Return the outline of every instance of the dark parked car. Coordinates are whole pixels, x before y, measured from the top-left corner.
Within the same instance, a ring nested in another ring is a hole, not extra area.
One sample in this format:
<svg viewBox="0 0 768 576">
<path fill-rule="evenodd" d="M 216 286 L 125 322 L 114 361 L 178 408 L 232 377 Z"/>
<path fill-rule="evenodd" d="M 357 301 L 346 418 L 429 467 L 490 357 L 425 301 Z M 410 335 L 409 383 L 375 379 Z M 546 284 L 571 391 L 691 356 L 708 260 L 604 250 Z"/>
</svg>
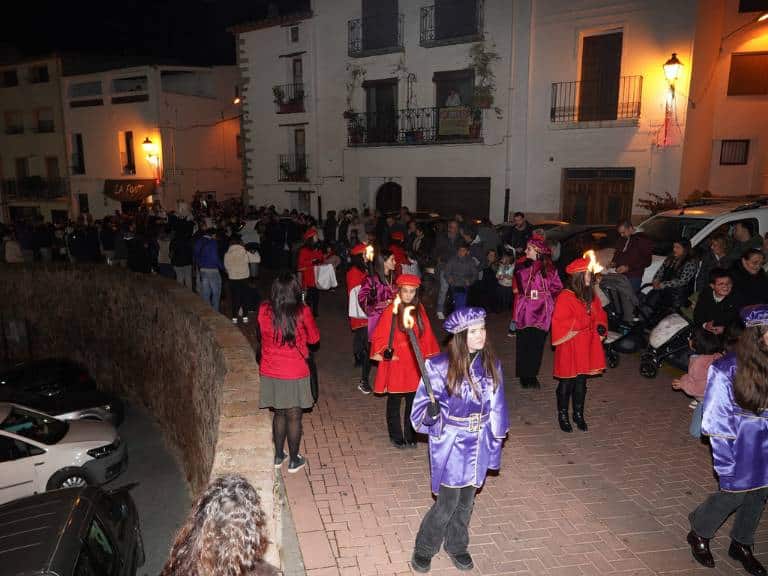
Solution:
<svg viewBox="0 0 768 576">
<path fill-rule="evenodd" d="M 568 264 L 575 259 L 581 257 L 584 252 L 591 249 L 596 251 L 614 248 L 618 240 L 618 233 L 615 225 L 589 225 L 569 224 L 564 226 L 557 226 L 546 231 L 546 240 L 560 243 L 559 256 L 557 260 L 558 267 L 562 272 Z"/>
<path fill-rule="evenodd" d="M 123 421 L 124 409 L 122 401 L 114 395 L 98 390 L 94 381 L 84 367 L 68 359 L 47 359 L 27 363 L 12 368 L 0 373 L 0 401 L 23 405 L 63 420 L 91 419 L 109 422 L 117 426 Z"/>
<path fill-rule="evenodd" d="M 134 576 L 138 568 L 144 564 L 144 550 L 137 510 L 129 492 L 131 485 L 110 491 L 92 487 L 57 490 L 16 500 L 0 507 L 0 556 L 3 574 L 47 576 Z"/>
</svg>

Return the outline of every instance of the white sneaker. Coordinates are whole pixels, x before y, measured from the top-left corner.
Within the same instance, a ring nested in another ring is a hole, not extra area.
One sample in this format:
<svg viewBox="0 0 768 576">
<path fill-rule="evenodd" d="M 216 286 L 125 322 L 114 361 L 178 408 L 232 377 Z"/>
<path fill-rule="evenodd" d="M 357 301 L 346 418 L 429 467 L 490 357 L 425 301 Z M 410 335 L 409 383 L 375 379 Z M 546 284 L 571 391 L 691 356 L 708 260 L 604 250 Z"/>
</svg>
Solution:
<svg viewBox="0 0 768 576">
<path fill-rule="evenodd" d="M 440 320 L 445 320 L 445 316 L 443 312 L 438 311 L 437 314 L 437 318 Z"/>
<path fill-rule="evenodd" d="M 698 406 L 699 403 L 698 400 L 694 399 L 689 404 L 689 408 L 694 409 Z"/>
<path fill-rule="evenodd" d="M 232 323 L 235 325 L 239 324 L 238 323 L 238 319 L 235 317 L 232 318 Z"/>
<path fill-rule="evenodd" d="M 242 319 L 242 322 L 245 324 L 247 324 L 249 321 L 248 317 L 246 316 L 245 315 Z"/>
</svg>

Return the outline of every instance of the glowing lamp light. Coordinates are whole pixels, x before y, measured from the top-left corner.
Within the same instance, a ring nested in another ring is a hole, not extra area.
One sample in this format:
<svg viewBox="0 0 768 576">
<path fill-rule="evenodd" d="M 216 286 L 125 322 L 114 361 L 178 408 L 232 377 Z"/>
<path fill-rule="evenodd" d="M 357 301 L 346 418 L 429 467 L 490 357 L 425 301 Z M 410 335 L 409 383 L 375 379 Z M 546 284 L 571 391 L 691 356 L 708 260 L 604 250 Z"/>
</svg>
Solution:
<svg viewBox="0 0 768 576">
<path fill-rule="evenodd" d="M 369 262 L 372 262 L 374 258 L 374 249 L 373 245 L 367 245 L 365 249 L 365 260 Z"/>
<path fill-rule="evenodd" d="M 757 19 L 757 22 L 761 22 L 766 21 L 768 20 L 768 12 L 767 12 L 763 14 Z"/>
<path fill-rule="evenodd" d="M 411 330 L 414 325 L 414 319 L 412 315 L 415 308 L 414 306 L 407 306 L 404 310 L 403 321 L 403 325 L 406 330 Z"/>
<path fill-rule="evenodd" d="M 588 271 L 594 274 L 597 274 L 603 271 L 604 268 L 598 263 L 594 250 L 589 250 L 583 254 L 583 258 L 589 259 L 590 263 L 588 267 Z"/>
<path fill-rule="evenodd" d="M 663 67 L 665 76 L 667 80 L 672 85 L 678 77 L 682 67 L 682 63 L 677 57 L 676 53 L 672 53 L 672 56 L 664 63 Z"/>
<path fill-rule="evenodd" d="M 399 307 L 401 303 L 401 300 L 398 294 L 394 299 L 393 304 L 393 315 L 397 314 L 398 312 Z"/>
<path fill-rule="evenodd" d="M 237 98 L 234 98 L 233 103 L 235 105 L 237 105 L 241 103 L 241 99 L 239 97 L 235 97 Z"/>
<path fill-rule="evenodd" d="M 146 137 L 144 141 L 142 143 L 142 148 L 143 150 L 148 156 L 154 153 L 155 149 L 155 145 L 149 137 Z"/>
</svg>

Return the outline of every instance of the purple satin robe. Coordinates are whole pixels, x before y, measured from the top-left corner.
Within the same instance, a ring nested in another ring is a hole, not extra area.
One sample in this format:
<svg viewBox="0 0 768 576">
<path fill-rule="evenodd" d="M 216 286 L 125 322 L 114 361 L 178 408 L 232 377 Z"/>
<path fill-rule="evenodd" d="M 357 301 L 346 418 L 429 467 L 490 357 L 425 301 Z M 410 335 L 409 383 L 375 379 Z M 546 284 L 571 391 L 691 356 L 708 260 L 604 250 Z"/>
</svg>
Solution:
<svg viewBox="0 0 768 576">
<path fill-rule="evenodd" d="M 733 384 L 736 371 L 736 354 L 730 353 L 712 364 L 708 372 L 707 387 L 703 403 L 702 433 L 709 436 L 712 449 L 714 468 L 719 478 L 720 489 L 724 491 L 742 491 L 753 490 L 768 486 L 768 410 L 762 412 L 759 416 L 740 407 L 734 400 Z"/>
<path fill-rule="evenodd" d="M 361 285 L 358 295 L 358 301 L 361 307 L 368 317 L 368 339 L 371 340 L 382 313 L 388 307 L 388 301 L 393 300 L 396 294 L 396 290 L 394 286 L 381 281 L 377 274 L 366 276 Z"/>
<path fill-rule="evenodd" d="M 560 278 L 554 265 L 550 266 L 547 274 L 544 278 L 539 272 L 542 263 L 536 261 L 532 265 L 519 267 L 515 271 L 515 277 L 518 293 L 515 297 L 514 318 L 518 329 L 533 327 L 546 331 L 550 329 L 555 299 L 563 287 Z"/>
<path fill-rule="evenodd" d="M 479 355 L 474 358 L 470 370 L 474 381 L 482 393 L 480 399 L 476 398 L 467 380 L 462 384 L 459 395 L 449 395 L 446 388 L 446 378 L 448 367 L 448 358 L 445 352 L 425 361 L 426 368 L 436 399 L 440 406 L 440 414 L 433 419 L 426 411 L 430 401 L 422 378 L 417 389 L 410 417 L 415 431 L 428 435 L 432 492 L 438 494 L 441 485 L 449 487 L 483 486 L 488 469 L 499 469 L 502 443 L 510 427 L 500 363 L 496 363 L 500 379 L 497 390 L 493 392 L 493 382 L 490 376 L 485 374 Z M 477 432 L 448 422 L 451 417 L 465 418 L 477 413 L 485 415 Z"/>
</svg>

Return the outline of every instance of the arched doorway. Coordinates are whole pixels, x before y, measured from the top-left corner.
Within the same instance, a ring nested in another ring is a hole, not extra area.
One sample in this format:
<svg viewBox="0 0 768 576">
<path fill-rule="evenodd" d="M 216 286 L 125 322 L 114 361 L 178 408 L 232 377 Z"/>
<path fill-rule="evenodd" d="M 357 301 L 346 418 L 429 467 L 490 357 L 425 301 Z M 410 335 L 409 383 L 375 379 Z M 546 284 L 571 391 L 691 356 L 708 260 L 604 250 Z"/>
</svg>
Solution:
<svg viewBox="0 0 768 576">
<path fill-rule="evenodd" d="M 386 182 L 378 190 L 376 196 L 376 210 L 380 211 L 383 215 L 389 212 L 396 212 L 400 210 L 402 201 L 402 189 L 400 185 L 394 182 Z"/>
</svg>

